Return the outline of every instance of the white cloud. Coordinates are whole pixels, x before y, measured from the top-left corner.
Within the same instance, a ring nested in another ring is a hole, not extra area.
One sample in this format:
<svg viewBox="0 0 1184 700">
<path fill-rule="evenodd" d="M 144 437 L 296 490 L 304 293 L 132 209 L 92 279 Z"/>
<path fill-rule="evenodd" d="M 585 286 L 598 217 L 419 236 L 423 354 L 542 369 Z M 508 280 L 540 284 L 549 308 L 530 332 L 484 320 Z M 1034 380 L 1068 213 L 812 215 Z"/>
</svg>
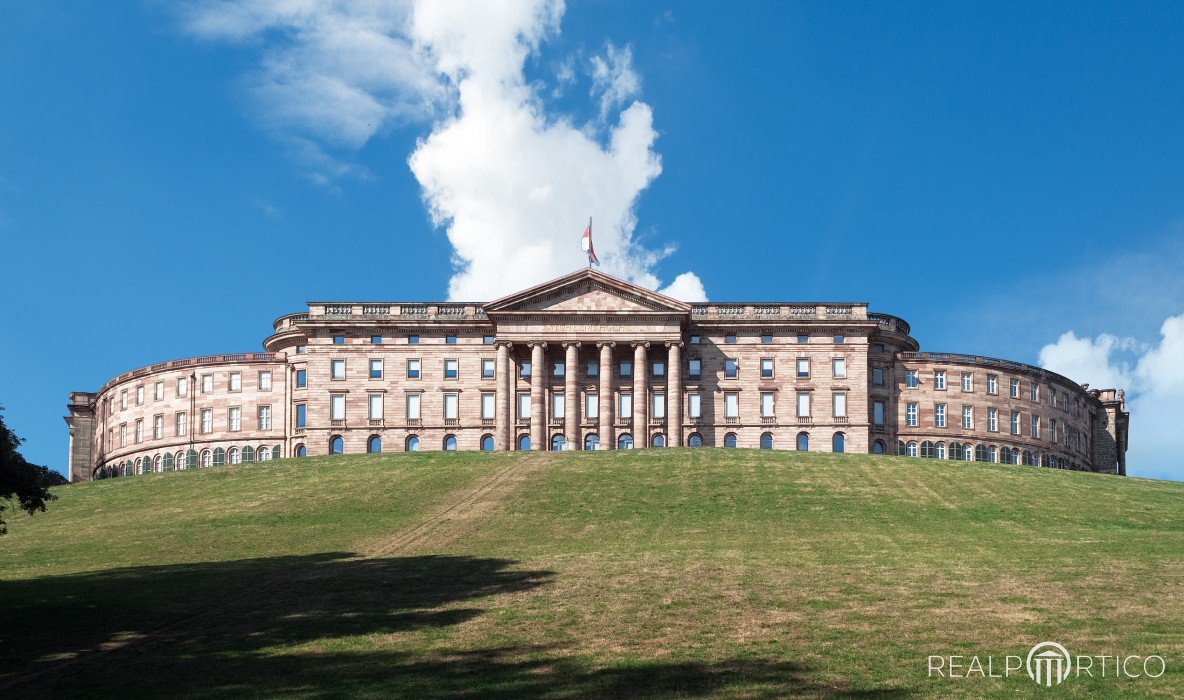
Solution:
<svg viewBox="0 0 1184 700">
<path fill-rule="evenodd" d="M 598 99 L 601 131 L 546 111 L 544 85 L 527 83 L 523 65 L 558 28 L 564 9 L 561 0 L 379 2 L 375 0 L 225 0 L 192 5 L 186 19 L 187 30 L 203 38 L 262 43 L 262 61 L 251 82 L 262 120 L 285 140 L 324 184 L 358 171 L 328 154 L 325 149 L 358 149 L 390 123 L 434 119 L 431 133 L 420 141 L 408 161 L 435 224 L 446 228 L 456 269 L 448 287 L 450 299 L 486 300 L 571 271 L 585 263 L 578 241 L 588 215 L 594 216 L 594 240 L 605 271 L 651 288 L 662 287 L 653 267 L 674 248 L 651 250 L 635 241 L 635 201 L 661 171 L 651 108 L 635 98 L 641 89 L 629 49 L 607 44 L 605 54 L 592 60 L 593 97 Z M 668 289 L 689 301 L 706 298 L 695 273 L 682 273 Z M 573 79 L 560 71 L 560 87 Z"/>
<path fill-rule="evenodd" d="M 1072 332 L 1065 333 L 1057 341 L 1041 348 L 1039 358 L 1042 366 L 1097 388 L 1126 387 L 1127 407 L 1131 414 L 1131 434 L 1127 458 L 1128 474 L 1184 481 L 1184 459 L 1178 445 L 1178 428 L 1184 424 L 1184 314 L 1167 318 L 1161 325 L 1159 342 L 1149 346 L 1141 345 L 1131 338 L 1120 339 L 1104 333 L 1093 339 L 1079 338 Z"/>
</svg>

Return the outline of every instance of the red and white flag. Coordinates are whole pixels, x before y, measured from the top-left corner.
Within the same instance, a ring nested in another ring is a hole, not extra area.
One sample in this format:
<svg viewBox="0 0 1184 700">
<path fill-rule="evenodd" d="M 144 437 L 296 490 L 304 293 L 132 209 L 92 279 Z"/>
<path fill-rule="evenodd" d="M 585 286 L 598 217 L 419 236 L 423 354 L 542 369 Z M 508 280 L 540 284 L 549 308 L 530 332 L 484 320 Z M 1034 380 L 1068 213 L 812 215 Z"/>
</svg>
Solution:
<svg viewBox="0 0 1184 700">
<path fill-rule="evenodd" d="M 590 218 L 588 226 L 582 236 L 581 243 L 582 250 L 587 254 L 589 265 L 600 265 L 599 260 L 595 252 L 591 237 L 592 229 L 592 223 Z"/>
</svg>

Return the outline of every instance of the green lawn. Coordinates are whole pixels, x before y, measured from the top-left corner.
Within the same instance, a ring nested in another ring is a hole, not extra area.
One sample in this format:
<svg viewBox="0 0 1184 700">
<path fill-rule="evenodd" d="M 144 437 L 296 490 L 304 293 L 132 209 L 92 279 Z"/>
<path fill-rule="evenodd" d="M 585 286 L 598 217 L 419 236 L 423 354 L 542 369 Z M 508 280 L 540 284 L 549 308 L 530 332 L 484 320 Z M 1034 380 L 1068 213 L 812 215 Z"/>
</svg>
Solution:
<svg viewBox="0 0 1184 700">
<path fill-rule="evenodd" d="M 568 697 L 998 696 L 1063 695 L 1180 697 L 1184 686 L 1184 484 L 1013 466 L 868 456 L 697 449 L 555 454 L 401 454 L 306 459 L 128 478 L 61 488 L 48 513 L 10 519 L 10 534 L 0 539 L 0 694 L 57 696 Z M 1158 679 L 1071 679 L 1050 692 L 1020 674 L 1007 679 L 929 679 L 927 655 L 1025 655 L 1034 642 L 1057 640 L 1075 654 L 1159 654 L 1168 660 L 1167 673 Z"/>
</svg>

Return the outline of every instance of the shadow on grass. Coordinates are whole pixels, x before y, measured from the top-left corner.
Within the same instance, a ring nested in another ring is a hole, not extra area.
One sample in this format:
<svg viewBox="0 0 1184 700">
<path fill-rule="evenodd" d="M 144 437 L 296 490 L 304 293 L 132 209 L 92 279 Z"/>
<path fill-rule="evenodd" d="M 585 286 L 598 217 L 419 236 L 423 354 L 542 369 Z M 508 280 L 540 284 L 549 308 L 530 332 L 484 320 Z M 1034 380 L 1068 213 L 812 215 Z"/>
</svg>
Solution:
<svg viewBox="0 0 1184 700">
<path fill-rule="evenodd" d="M 0 694 L 6 696 L 162 696 L 210 697 L 251 695 L 346 696 L 553 698 L 641 696 L 693 697 L 721 693 L 760 697 L 796 695 L 853 695 L 813 683 L 805 665 L 787 661 L 748 659 L 720 662 L 667 662 L 639 660 L 608 665 L 549 645 L 456 649 L 442 631 L 482 614 L 479 601 L 494 596 L 528 592 L 549 583 L 554 572 L 521 569 L 511 560 L 457 556 L 429 556 L 361 559 L 345 552 L 212 563 L 132 568 L 0 583 L 4 622 L 0 627 Z M 369 651 L 359 635 L 392 635 L 381 641 L 385 651 Z"/>
</svg>

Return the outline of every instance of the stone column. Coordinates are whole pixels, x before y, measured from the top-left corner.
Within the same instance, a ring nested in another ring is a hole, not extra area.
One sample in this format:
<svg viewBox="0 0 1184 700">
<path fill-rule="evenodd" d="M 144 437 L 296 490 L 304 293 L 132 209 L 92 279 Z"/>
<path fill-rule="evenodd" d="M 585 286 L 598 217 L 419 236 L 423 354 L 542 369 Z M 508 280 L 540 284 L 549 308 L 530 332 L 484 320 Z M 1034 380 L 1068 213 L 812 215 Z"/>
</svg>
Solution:
<svg viewBox="0 0 1184 700">
<path fill-rule="evenodd" d="M 513 442 L 513 424 L 514 420 L 512 406 L 515 400 L 514 391 L 514 370 L 510 355 L 511 344 L 506 342 L 499 342 L 497 346 L 496 367 L 496 415 L 495 450 L 500 451 L 510 450 Z"/>
<path fill-rule="evenodd" d="M 544 366 L 546 342 L 535 341 L 529 344 L 532 350 L 531 371 L 531 415 L 530 424 L 531 446 L 532 450 L 546 450 L 546 421 L 545 408 L 546 400 L 544 382 L 546 371 Z"/>
<path fill-rule="evenodd" d="M 673 447 L 683 447 L 683 405 L 681 367 L 681 353 L 682 341 L 666 343 L 668 347 L 667 376 L 667 385 L 666 408 L 668 428 L 668 444 Z"/>
<path fill-rule="evenodd" d="M 613 433 L 613 414 L 614 408 L 612 374 L 612 350 L 616 342 L 608 341 L 599 341 L 597 344 L 600 350 L 599 367 L 599 435 L 601 449 L 612 449 L 615 445 L 615 439 Z"/>
<path fill-rule="evenodd" d="M 649 342 L 637 341 L 632 344 L 634 348 L 633 379 L 633 439 L 635 448 L 641 448 L 648 447 L 648 350 Z"/>
<path fill-rule="evenodd" d="M 565 426 L 564 431 L 568 450 L 577 450 L 582 448 L 580 432 L 581 404 L 578 385 L 579 348 L 582 344 L 577 341 L 568 341 L 563 343 L 565 350 Z"/>
</svg>

